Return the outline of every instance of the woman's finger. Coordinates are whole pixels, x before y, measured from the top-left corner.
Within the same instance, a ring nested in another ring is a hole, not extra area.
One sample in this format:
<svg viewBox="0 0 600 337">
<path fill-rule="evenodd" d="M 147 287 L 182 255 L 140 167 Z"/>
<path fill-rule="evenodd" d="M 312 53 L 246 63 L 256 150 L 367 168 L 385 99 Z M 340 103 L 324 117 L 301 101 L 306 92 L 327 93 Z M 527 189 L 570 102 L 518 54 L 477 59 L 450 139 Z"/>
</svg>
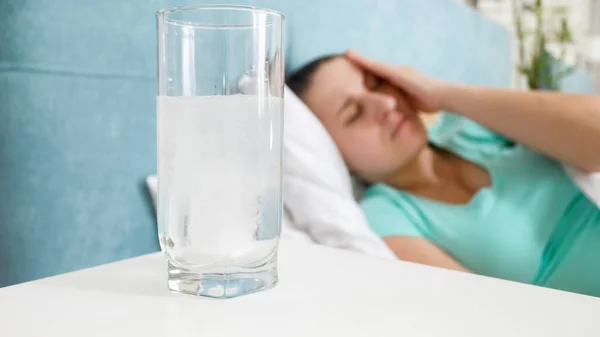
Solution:
<svg viewBox="0 0 600 337">
<path fill-rule="evenodd" d="M 391 84 L 410 93 L 411 91 L 410 87 L 411 83 L 405 79 L 400 70 L 397 66 L 383 62 L 377 61 L 367 57 L 351 49 L 347 51 L 346 56 L 349 60 L 361 68 L 362 68 L 376 76 L 386 80 Z"/>
<path fill-rule="evenodd" d="M 346 57 L 360 67 L 365 69 L 377 76 L 389 80 L 393 80 L 389 76 L 393 76 L 395 72 L 394 66 L 390 65 L 386 63 L 375 61 L 351 49 L 346 52 Z"/>
</svg>

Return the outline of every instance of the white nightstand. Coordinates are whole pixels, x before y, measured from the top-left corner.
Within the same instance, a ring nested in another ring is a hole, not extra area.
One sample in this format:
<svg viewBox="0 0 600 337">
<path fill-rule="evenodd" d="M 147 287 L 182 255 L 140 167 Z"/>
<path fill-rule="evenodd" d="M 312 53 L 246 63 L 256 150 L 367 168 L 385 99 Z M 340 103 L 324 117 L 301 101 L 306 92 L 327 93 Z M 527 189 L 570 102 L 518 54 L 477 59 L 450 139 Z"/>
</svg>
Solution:
<svg viewBox="0 0 600 337">
<path fill-rule="evenodd" d="M 158 253 L 11 287 L 0 289 L 0 336 L 88 337 L 95 336 L 125 337 L 136 336 L 251 336 L 270 337 L 309 336 L 411 336 L 503 336 L 600 336 L 600 299 L 397 261 L 379 259 L 333 249 L 300 243 L 283 241 L 280 250 L 280 284 L 272 290 L 229 300 L 212 300 L 167 292 L 165 264 L 162 255 Z"/>
</svg>

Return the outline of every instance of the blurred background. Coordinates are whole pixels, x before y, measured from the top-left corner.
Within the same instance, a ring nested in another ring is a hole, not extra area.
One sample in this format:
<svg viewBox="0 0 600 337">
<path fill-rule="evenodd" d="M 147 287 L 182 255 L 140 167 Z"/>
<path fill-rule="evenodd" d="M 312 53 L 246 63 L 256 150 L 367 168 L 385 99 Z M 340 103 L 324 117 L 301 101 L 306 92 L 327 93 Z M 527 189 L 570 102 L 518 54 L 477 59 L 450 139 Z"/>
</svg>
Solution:
<svg viewBox="0 0 600 337">
<path fill-rule="evenodd" d="M 562 45 L 556 41 L 549 41 L 548 48 L 556 58 L 563 58 L 568 65 L 580 67 L 588 72 L 594 82 L 595 92 L 600 93 L 600 0 L 545 0 L 543 3 L 545 12 L 554 13 L 546 16 L 543 23 L 545 29 L 549 35 L 553 35 L 566 28 L 568 41 Z M 515 62 L 514 85 L 519 88 L 527 87 L 525 77 L 516 70 L 518 56 L 518 38 L 515 24 L 516 14 L 522 16 L 523 30 L 527 32 L 534 31 L 538 26 L 535 9 L 536 0 L 458 0 L 475 8 L 483 15 L 504 27 L 514 35 L 514 44 L 513 55 Z M 527 47 L 532 48 L 533 41 L 530 35 Z M 514 7 L 518 8 L 516 13 Z"/>
</svg>

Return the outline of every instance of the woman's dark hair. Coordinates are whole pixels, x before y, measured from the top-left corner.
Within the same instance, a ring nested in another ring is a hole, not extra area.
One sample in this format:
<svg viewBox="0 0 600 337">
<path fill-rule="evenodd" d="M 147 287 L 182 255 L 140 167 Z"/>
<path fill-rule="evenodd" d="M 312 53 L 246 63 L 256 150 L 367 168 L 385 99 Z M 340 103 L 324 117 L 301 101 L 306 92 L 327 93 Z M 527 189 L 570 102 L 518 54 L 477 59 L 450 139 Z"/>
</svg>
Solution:
<svg viewBox="0 0 600 337">
<path fill-rule="evenodd" d="M 332 54 L 323 56 L 313 60 L 294 72 L 286 79 L 286 83 L 289 88 L 299 97 L 304 95 L 310 86 L 312 78 L 317 70 L 324 64 L 338 57 L 343 56 L 340 54 Z"/>
</svg>

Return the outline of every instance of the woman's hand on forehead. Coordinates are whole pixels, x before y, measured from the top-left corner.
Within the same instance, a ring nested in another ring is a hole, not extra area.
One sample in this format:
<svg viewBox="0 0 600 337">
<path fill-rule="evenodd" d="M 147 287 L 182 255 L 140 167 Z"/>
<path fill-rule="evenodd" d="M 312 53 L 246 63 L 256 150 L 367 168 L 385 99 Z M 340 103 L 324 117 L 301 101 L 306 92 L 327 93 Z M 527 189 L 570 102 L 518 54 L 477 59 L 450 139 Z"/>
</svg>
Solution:
<svg viewBox="0 0 600 337">
<path fill-rule="evenodd" d="M 350 49 L 345 56 L 356 65 L 373 76 L 384 80 L 397 88 L 404 93 L 408 101 L 414 108 L 423 112 L 436 112 L 442 109 L 442 92 L 447 84 L 443 82 L 425 75 L 412 68 L 408 67 L 398 66 L 373 60 L 362 55 Z"/>
</svg>

